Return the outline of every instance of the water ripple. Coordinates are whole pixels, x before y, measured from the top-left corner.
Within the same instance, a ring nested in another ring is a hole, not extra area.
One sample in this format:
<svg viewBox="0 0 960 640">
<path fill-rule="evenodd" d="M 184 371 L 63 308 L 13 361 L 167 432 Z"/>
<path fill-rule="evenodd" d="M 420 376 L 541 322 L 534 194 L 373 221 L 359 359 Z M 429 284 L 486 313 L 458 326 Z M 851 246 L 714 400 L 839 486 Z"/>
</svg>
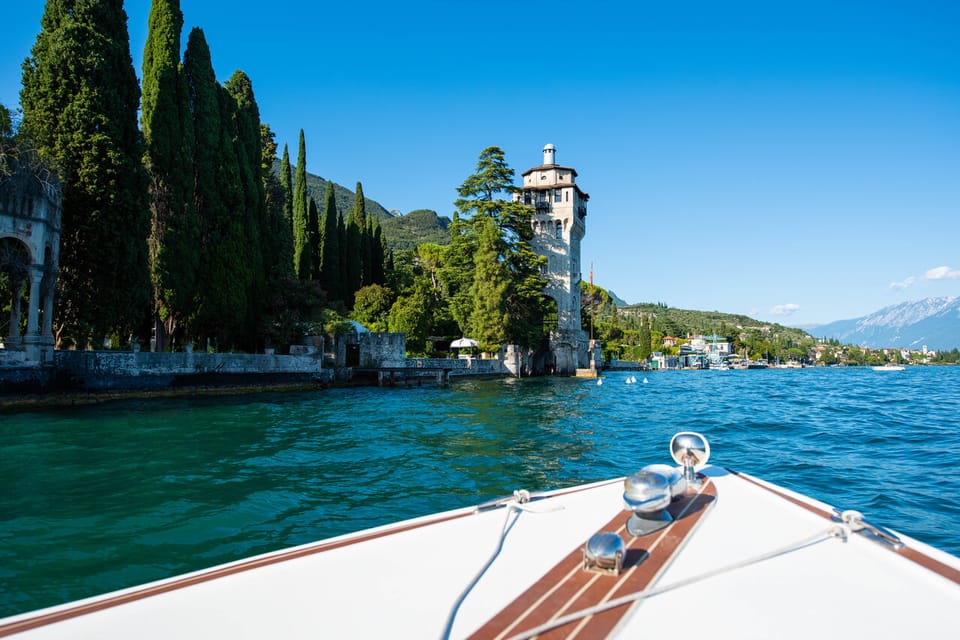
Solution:
<svg viewBox="0 0 960 640">
<path fill-rule="evenodd" d="M 960 449 L 960 368 L 922 368 L 881 376 L 867 369 L 772 370 L 737 372 L 649 372 L 648 383 L 626 384 L 626 374 L 609 374 L 604 385 L 576 379 L 460 380 L 447 389 L 337 389 L 316 393 L 268 394 L 240 397 L 117 402 L 103 406 L 5 416 L 0 438 L 0 616 L 152 580 L 253 554 L 505 495 L 518 488 L 545 489 L 626 474 L 650 462 L 668 462 L 667 443 L 676 430 L 700 430 L 710 439 L 714 463 L 760 476 L 844 508 L 857 508 L 872 520 L 960 554 L 960 469 L 953 458 Z"/>
</svg>

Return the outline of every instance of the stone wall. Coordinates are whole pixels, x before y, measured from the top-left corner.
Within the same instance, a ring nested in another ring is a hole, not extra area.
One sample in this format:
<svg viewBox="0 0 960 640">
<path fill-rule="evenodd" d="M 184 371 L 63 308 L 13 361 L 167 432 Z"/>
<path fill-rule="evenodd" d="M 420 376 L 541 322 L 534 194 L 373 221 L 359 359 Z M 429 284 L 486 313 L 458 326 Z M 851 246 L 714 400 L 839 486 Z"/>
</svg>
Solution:
<svg viewBox="0 0 960 640">
<path fill-rule="evenodd" d="M 362 368 L 387 367 L 404 367 L 406 363 L 406 335 L 402 333 L 372 332 L 358 334 L 357 337 L 360 349 L 358 366 Z"/>
<path fill-rule="evenodd" d="M 169 353 L 90 351 L 58 351 L 54 357 L 60 387 L 89 390 L 147 389 L 169 387 L 201 385 L 220 386 L 294 383 L 299 382 L 326 381 L 329 373 L 322 369 L 320 354 L 306 355 L 246 354 L 236 353 Z"/>
<path fill-rule="evenodd" d="M 450 369 L 450 376 L 475 375 L 502 375 L 510 373 L 499 359 L 493 359 L 489 360 L 472 357 L 468 358 L 414 358 L 406 359 L 405 366 L 409 368 L 441 368 Z"/>
</svg>

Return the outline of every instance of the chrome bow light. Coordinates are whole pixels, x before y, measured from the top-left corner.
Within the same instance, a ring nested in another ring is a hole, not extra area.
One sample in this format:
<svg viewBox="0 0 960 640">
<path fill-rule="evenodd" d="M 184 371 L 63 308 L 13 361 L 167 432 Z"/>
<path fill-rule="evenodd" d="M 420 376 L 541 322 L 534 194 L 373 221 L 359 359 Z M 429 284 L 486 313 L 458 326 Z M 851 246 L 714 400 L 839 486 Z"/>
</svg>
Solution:
<svg viewBox="0 0 960 640">
<path fill-rule="evenodd" d="M 619 575 L 622 570 L 625 554 L 625 545 L 622 539 L 618 534 L 609 532 L 603 532 L 593 535 L 587 542 L 583 551 L 583 570 L 614 575 Z"/>
<path fill-rule="evenodd" d="M 665 464 L 650 464 L 643 467 L 640 471 L 647 471 L 661 474 L 668 479 L 672 500 L 677 500 L 686 494 L 686 481 L 681 469 L 677 467 Z"/>
<path fill-rule="evenodd" d="M 710 447 L 705 437 L 699 433 L 691 432 L 681 432 L 674 435 L 670 444 L 671 454 L 674 461 L 683 466 L 683 474 L 686 481 L 687 488 L 699 489 L 700 483 L 696 475 L 695 466 L 704 464 L 708 461 L 710 453 Z"/>
<path fill-rule="evenodd" d="M 627 531 L 634 537 L 641 536 L 658 530 L 670 524 L 674 520 L 666 509 L 670 504 L 672 497 L 669 480 L 663 474 L 642 470 L 627 477 L 624 482 L 624 492 L 623 497 L 626 509 L 633 512 L 626 525 Z"/>
</svg>

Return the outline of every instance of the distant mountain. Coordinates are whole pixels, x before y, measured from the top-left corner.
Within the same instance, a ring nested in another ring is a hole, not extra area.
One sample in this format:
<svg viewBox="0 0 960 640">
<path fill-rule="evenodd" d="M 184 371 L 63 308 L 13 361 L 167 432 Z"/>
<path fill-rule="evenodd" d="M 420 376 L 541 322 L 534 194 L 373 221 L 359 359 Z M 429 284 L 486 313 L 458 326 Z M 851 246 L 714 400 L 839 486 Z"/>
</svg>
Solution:
<svg viewBox="0 0 960 640">
<path fill-rule="evenodd" d="M 629 306 L 627 302 L 620 298 L 611 290 L 607 288 L 607 292 L 611 299 L 618 308 Z"/>
<path fill-rule="evenodd" d="M 950 350 L 960 347 L 960 297 L 937 297 L 903 303 L 886 307 L 874 313 L 860 318 L 839 321 L 816 327 L 809 332 L 820 338 L 832 338 L 841 342 L 871 348 L 898 348 L 919 349 L 925 346 L 932 350 Z"/>
</svg>

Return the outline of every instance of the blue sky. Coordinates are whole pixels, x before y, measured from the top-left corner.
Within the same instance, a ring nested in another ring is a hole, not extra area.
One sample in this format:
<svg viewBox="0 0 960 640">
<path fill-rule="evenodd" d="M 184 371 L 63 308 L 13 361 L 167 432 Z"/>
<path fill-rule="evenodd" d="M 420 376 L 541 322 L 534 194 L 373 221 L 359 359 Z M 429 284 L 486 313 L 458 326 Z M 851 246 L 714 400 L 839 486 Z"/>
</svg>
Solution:
<svg viewBox="0 0 960 640">
<path fill-rule="evenodd" d="M 799 326 L 857 317 L 904 300 L 960 293 L 960 3 L 946 2 L 608 2 L 378 2 L 326 3 L 299 1 L 217 3 L 181 0 L 186 35 L 194 25 L 203 28 L 220 81 L 239 68 L 251 77 L 262 116 L 295 158 L 298 129 L 305 129 L 309 171 L 351 188 L 360 180 L 367 196 L 404 213 L 424 207 L 451 216 L 457 188 L 472 171 L 482 148 L 499 145 L 517 173 L 541 163 L 544 143 L 556 145 L 558 162 L 578 169 L 578 183 L 590 196 L 581 264 L 593 266 L 595 281 L 629 302 L 663 302 L 674 307 L 742 313 L 767 321 Z M 17 106 L 21 65 L 38 33 L 43 1 L 22 0 L 4 8 L 4 37 L 0 41 L 0 103 Z M 139 76 L 150 0 L 126 1 L 134 65 Z"/>
</svg>

